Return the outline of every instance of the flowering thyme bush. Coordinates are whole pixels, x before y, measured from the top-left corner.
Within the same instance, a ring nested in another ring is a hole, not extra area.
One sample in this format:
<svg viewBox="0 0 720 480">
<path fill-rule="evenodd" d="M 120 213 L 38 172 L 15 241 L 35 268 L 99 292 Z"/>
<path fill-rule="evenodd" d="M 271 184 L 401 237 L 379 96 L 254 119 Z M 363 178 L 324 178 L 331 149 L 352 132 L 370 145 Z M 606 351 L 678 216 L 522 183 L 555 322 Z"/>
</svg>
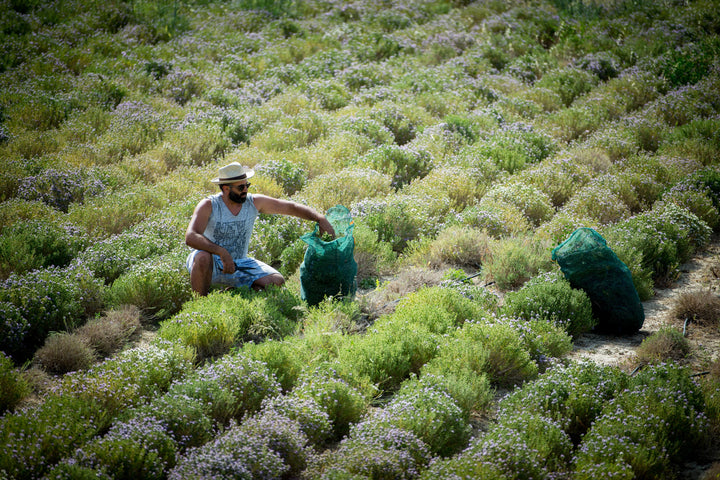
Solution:
<svg viewBox="0 0 720 480">
<path fill-rule="evenodd" d="M 596 478 L 600 475 L 621 475 L 662 477 L 675 463 L 681 461 L 692 452 L 703 447 L 708 440 L 708 422 L 702 411 L 702 394 L 700 389 L 686 373 L 674 365 L 657 365 L 649 368 L 632 381 L 631 388 L 621 393 L 607 404 L 584 438 L 574 463 L 576 477 L 582 479 Z"/>
<path fill-rule="evenodd" d="M 0 420 L 0 471 L 12 478 L 36 478 L 43 475 L 56 463 L 108 426 L 109 420 L 106 410 L 101 407 L 99 403 L 85 398 L 80 398 L 67 395 L 51 395 L 39 406 L 3 416 Z"/>
<path fill-rule="evenodd" d="M 105 185 L 94 171 L 71 170 L 63 171 L 50 168 L 43 171 L 38 175 L 26 177 L 21 181 L 18 187 L 18 197 L 28 200 L 39 200 L 63 212 L 67 212 L 70 204 L 74 202 L 82 203 L 85 197 L 96 196 L 104 190 Z"/>
<path fill-rule="evenodd" d="M 18 361 L 30 358 L 51 331 L 63 331 L 80 324 L 89 316 L 97 312 L 103 304 L 103 287 L 100 280 L 92 276 L 90 272 L 82 268 L 50 268 L 32 271 L 23 275 L 12 275 L 1 283 L 0 296 L 0 309 L 6 312 L 0 325 L 0 349 Z"/>
<path fill-rule="evenodd" d="M 507 293 L 502 311 L 504 315 L 520 317 L 529 320 L 538 319 L 552 322 L 565 329 L 571 336 L 576 337 L 590 330 L 596 322 L 592 315 L 592 306 L 589 298 L 584 291 L 572 288 L 567 280 L 558 272 L 550 272 L 537 276 L 528 282 L 519 290 Z"/>
<path fill-rule="evenodd" d="M 336 370 L 329 364 L 306 368 L 301 375 L 295 388 L 290 392 L 289 397 L 294 399 L 303 400 L 309 398 L 317 402 L 328 415 L 333 427 L 333 439 L 340 439 L 349 432 L 350 425 L 355 423 L 361 418 L 367 407 L 367 402 L 361 393 L 346 381 L 340 377 Z"/>
<path fill-rule="evenodd" d="M 55 223 L 47 220 L 32 220 L 17 222 L 2 229 L 2 237 L 0 237 L 0 278 L 7 278 L 12 272 L 20 275 L 35 269 L 52 266 L 61 267 L 67 266 L 77 254 L 87 246 L 88 240 L 82 231 L 73 225 L 63 225 Z"/>
<path fill-rule="evenodd" d="M 579 443 L 593 422 L 601 413 L 605 403 L 624 389 L 628 381 L 627 376 L 617 368 L 601 366 L 591 363 L 578 363 L 567 366 L 560 365 L 551 369 L 532 383 L 527 383 L 501 400 L 498 412 L 500 417 L 513 415 L 517 412 L 525 412 L 543 417 L 558 423 L 575 444 Z"/>
<path fill-rule="evenodd" d="M 431 460 L 431 453 L 427 445 L 412 431 L 392 424 L 378 414 L 367 419 L 352 427 L 350 434 L 343 440 L 336 449 L 328 451 L 314 461 L 304 473 L 304 478 L 354 478 L 397 479 L 415 478 Z"/>
<path fill-rule="evenodd" d="M 130 420 L 118 423 L 112 426 L 107 434 L 91 441 L 74 452 L 70 460 L 64 460 L 64 464 L 80 466 L 110 475 L 117 479 L 165 479 L 165 471 L 175 465 L 176 449 L 175 441 L 167 434 L 163 423 L 152 417 L 136 417 Z M 65 467 L 54 468 L 60 473 Z M 56 478 L 51 471 L 50 478 Z"/>
<path fill-rule="evenodd" d="M 181 247 L 172 252 L 145 260 L 141 263 L 136 263 L 125 273 L 116 279 L 109 288 L 107 295 L 109 304 L 116 307 L 126 304 L 136 305 L 152 320 L 159 321 L 167 318 L 181 310 L 183 304 L 192 297 L 189 279 L 184 263 L 187 251 Z"/>
</svg>

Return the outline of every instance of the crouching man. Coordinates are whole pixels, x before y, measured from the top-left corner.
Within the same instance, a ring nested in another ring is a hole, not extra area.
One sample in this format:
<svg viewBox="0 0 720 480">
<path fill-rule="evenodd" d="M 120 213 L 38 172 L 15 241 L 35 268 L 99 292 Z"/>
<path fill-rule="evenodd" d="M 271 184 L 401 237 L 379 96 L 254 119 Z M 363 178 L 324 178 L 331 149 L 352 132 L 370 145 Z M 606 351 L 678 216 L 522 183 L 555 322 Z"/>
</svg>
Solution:
<svg viewBox="0 0 720 480">
<path fill-rule="evenodd" d="M 283 285 L 285 280 L 279 272 L 267 264 L 247 256 L 254 223 L 259 213 L 288 215 L 319 223 L 321 234 L 326 232 L 334 237 L 335 232 L 326 217 L 310 207 L 293 202 L 262 195 L 249 193 L 250 183 L 248 179 L 254 175 L 253 170 L 234 162 L 219 169 L 217 178 L 210 181 L 219 185 L 220 192 L 200 201 L 194 211 L 185 235 L 186 244 L 193 249 L 187 259 L 192 289 L 200 295 L 207 295 L 211 285 L 222 285 L 235 287 L 248 286 L 260 291 L 269 285 Z"/>
</svg>

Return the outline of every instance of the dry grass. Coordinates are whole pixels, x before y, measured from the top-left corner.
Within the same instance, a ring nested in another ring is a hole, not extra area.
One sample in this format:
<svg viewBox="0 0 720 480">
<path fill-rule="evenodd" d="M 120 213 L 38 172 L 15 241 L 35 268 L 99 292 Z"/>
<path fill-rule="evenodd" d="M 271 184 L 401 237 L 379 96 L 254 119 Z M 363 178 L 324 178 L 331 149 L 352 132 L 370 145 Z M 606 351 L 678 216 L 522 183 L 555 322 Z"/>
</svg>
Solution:
<svg viewBox="0 0 720 480">
<path fill-rule="evenodd" d="M 702 289 L 681 294 L 675 301 L 670 312 L 674 318 L 684 321 L 689 320 L 703 326 L 716 327 L 720 326 L 720 297 L 709 289 Z"/>
<path fill-rule="evenodd" d="M 82 338 L 87 345 L 91 346 L 100 357 L 107 357 L 118 351 L 135 335 L 141 331 L 141 310 L 135 306 L 124 306 L 117 309 L 106 312 L 104 316 L 98 319 L 91 320 L 77 330 L 76 334 Z"/>
<path fill-rule="evenodd" d="M 43 346 L 36 351 L 34 359 L 35 364 L 47 372 L 53 374 L 61 375 L 69 372 L 86 369 L 94 362 L 95 358 L 94 350 L 79 336 L 71 333 L 63 332 L 49 336 Z"/>
<path fill-rule="evenodd" d="M 680 361 L 686 358 L 690 353 L 690 343 L 678 330 L 670 327 L 662 328 L 645 339 L 638 348 L 636 352 L 637 359 L 639 363 L 644 364 L 661 363 L 669 360 Z"/>
<path fill-rule="evenodd" d="M 371 319 L 375 319 L 383 315 L 389 314 L 393 312 L 400 298 L 401 298 L 415 291 L 424 286 L 432 286 L 440 284 L 444 279 L 445 271 L 433 270 L 414 267 L 410 267 L 399 272 L 397 276 L 381 287 L 365 295 L 361 300 L 361 308 Z"/>
</svg>

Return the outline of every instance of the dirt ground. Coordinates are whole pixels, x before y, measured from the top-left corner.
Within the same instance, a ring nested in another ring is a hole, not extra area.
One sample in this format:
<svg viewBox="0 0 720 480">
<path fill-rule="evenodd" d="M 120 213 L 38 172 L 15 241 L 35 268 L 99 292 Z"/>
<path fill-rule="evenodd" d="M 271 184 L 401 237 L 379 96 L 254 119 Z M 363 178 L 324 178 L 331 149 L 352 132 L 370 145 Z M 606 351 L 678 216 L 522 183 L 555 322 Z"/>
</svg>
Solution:
<svg viewBox="0 0 720 480">
<path fill-rule="evenodd" d="M 695 256 L 692 260 L 681 266 L 681 274 L 678 280 L 668 288 L 657 289 L 654 297 L 643 303 L 645 318 L 643 326 L 636 334 L 629 336 L 613 336 L 588 333 L 576 339 L 574 349 L 570 356 L 575 359 L 587 359 L 603 364 L 632 368 L 636 366 L 634 355 L 643 340 L 663 327 L 671 326 L 685 333 L 692 347 L 692 353 L 687 360 L 694 370 L 699 372 L 705 370 L 709 362 L 720 358 L 720 331 L 716 328 L 709 328 L 674 318 L 671 311 L 674 303 L 678 297 L 684 293 L 708 288 L 720 295 L 720 238 L 716 237 L 709 247 Z"/>
</svg>

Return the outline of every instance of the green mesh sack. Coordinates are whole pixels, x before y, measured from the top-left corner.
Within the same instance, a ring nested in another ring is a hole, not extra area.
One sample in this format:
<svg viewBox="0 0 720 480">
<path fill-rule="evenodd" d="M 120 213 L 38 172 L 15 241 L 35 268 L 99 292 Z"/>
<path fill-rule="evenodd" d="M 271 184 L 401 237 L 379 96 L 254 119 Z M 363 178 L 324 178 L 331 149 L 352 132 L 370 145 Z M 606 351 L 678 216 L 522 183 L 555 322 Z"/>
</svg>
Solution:
<svg viewBox="0 0 720 480">
<path fill-rule="evenodd" d="M 300 267 L 301 298 L 311 305 L 318 305 L 325 297 L 350 296 L 355 295 L 356 287 L 357 264 L 354 258 L 354 240 L 353 235 L 354 223 L 348 209 L 340 204 L 329 209 L 326 216 L 336 232 L 336 239 L 329 241 L 324 241 L 319 235 L 319 225 L 315 225 L 315 230 L 300 237 L 308 245 L 303 262 Z"/>
<path fill-rule="evenodd" d="M 597 331 L 615 334 L 630 334 L 640 330 L 644 321 L 644 310 L 632 280 L 632 274 L 628 268 L 607 245 L 603 237 L 592 228 L 579 228 L 552 251 L 552 259 L 557 261 L 563 273 L 573 287 L 584 290 L 592 302 L 593 314 L 598 320 Z"/>
</svg>

